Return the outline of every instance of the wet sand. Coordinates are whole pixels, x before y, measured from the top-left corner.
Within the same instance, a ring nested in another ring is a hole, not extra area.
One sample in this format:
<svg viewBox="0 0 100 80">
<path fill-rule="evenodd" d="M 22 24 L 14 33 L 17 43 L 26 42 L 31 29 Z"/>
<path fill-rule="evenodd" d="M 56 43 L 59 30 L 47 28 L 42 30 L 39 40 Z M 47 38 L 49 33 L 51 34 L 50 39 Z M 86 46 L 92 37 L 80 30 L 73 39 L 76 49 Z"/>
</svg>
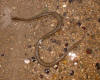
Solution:
<svg viewBox="0 0 100 80">
<path fill-rule="evenodd" d="M 1 0 L 0 3 L 0 80 L 100 80 L 100 1 L 98 0 Z M 40 55 L 43 60 L 47 62 L 50 62 L 61 56 L 63 52 L 67 53 L 67 48 L 72 45 L 76 42 L 81 39 L 84 34 L 87 34 L 84 38 L 73 50 L 69 52 L 65 58 L 58 64 L 53 67 L 49 68 L 49 69 L 39 64 L 35 58 L 35 45 L 38 39 L 53 29 L 54 29 L 57 22 L 56 19 L 51 16 L 47 17 L 44 17 L 40 19 L 39 20 L 26 22 L 27 21 L 15 21 L 11 20 L 11 17 L 15 17 L 28 18 L 32 17 L 41 12 L 46 10 L 51 11 L 55 11 L 61 15 L 64 19 L 64 25 L 63 25 L 61 30 L 57 32 L 52 36 L 43 42 L 40 48 Z M 83 32 L 86 31 L 85 33 Z"/>
</svg>

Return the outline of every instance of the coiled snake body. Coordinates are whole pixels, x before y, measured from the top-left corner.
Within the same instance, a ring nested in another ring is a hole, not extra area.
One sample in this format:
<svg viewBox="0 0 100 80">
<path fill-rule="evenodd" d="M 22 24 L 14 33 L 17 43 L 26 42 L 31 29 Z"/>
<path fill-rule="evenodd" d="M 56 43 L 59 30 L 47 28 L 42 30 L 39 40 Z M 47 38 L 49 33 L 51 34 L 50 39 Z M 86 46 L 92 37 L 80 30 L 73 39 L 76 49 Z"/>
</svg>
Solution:
<svg viewBox="0 0 100 80">
<path fill-rule="evenodd" d="M 73 49 L 76 45 L 80 43 L 82 39 L 81 39 L 72 45 L 73 46 L 68 47 L 68 51 L 65 53 L 59 58 L 49 63 L 46 62 L 41 59 L 39 53 L 39 47 L 42 42 L 46 39 L 50 37 L 50 36 L 54 34 L 59 30 L 60 30 L 62 25 L 63 25 L 63 19 L 61 15 L 56 12 L 46 12 L 39 14 L 33 17 L 28 19 L 15 17 L 12 17 L 12 20 L 27 21 L 31 21 L 31 20 L 35 21 L 33 20 L 38 19 L 42 17 L 51 15 L 52 16 L 57 19 L 57 25 L 54 29 L 43 36 L 38 40 L 35 46 L 35 51 L 36 49 L 35 54 L 36 58 L 38 62 L 42 65 L 46 67 L 52 67 L 53 66 L 63 59 L 64 59 L 64 58 L 67 54 L 67 53 Z"/>
</svg>

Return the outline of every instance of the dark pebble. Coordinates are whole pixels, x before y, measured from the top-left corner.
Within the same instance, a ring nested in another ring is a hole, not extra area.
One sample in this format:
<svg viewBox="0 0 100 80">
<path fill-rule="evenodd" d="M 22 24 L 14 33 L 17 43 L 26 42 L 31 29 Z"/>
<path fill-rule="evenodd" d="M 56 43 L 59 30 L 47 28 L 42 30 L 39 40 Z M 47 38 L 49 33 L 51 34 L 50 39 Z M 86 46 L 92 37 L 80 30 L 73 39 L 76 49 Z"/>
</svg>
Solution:
<svg viewBox="0 0 100 80">
<path fill-rule="evenodd" d="M 74 75 L 74 71 L 72 69 L 69 73 L 70 76 Z"/>
<path fill-rule="evenodd" d="M 82 27 L 83 30 L 86 30 L 86 27 Z"/>
<path fill-rule="evenodd" d="M 34 57 L 31 57 L 32 62 L 35 62 L 36 60 L 37 59 L 33 56 Z"/>
<path fill-rule="evenodd" d="M 57 6 L 57 9 L 59 9 L 59 6 Z"/>
<path fill-rule="evenodd" d="M 65 43 L 65 47 L 68 47 L 68 43 Z"/>
<path fill-rule="evenodd" d="M 65 12 L 63 12 L 63 16 L 66 16 L 68 14 Z"/>
<path fill-rule="evenodd" d="M 99 17 L 98 22 L 100 22 L 100 18 Z"/>
<path fill-rule="evenodd" d="M 75 0 L 68 0 L 69 2 L 70 3 L 71 3 Z"/>
<path fill-rule="evenodd" d="M 1 56 L 4 56 L 4 53 L 2 53 Z"/>
<path fill-rule="evenodd" d="M 30 48 L 33 46 L 29 45 L 26 47 Z"/>
<path fill-rule="evenodd" d="M 92 53 L 92 49 L 88 48 L 87 47 L 86 52 L 87 54 L 91 54 Z"/>
<path fill-rule="evenodd" d="M 81 22 L 79 21 L 78 20 L 77 24 L 80 28 L 81 25 Z"/>
<path fill-rule="evenodd" d="M 43 78 L 44 77 L 41 73 L 40 76 L 40 78 Z"/>
<path fill-rule="evenodd" d="M 49 74 L 50 70 L 51 69 L 46 69 L 43 71 L 47 74 Z"/>
<path fill-rule="evenodd" d="M 67 52 L 67 48 L 64 48 L 64 52 Z"/>
<path fill-rule="evenodd" d="M 100 70 L 100 63 L 96 63 L 96 65 L 95 66 L 97 70 Z"/>
</svg>

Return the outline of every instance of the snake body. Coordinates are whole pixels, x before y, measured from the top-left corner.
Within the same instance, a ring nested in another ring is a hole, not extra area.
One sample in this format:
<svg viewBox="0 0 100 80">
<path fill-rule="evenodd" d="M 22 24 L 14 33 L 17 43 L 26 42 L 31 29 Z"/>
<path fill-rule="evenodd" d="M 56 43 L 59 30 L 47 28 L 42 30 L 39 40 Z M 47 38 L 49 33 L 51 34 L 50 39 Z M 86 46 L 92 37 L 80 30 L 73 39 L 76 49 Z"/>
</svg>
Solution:
<svg viewBox="0 0 100 80">
<path fill-rule="evenodd" d="M 35 55 L 38 62 L 40 64 L 46 67 L 52 67 L 56 64 L 60 62 L 60 61 L 64 59 L 64 58 L 68 53 L 70 51 L 77 45 L 81 42 L 82 39 L 81 39 L 75 43 L 70 47 L 68 47 L 68 51 L 65 53 L 59 58 L 49 63 L 48 63 L 44 61 L 40 58 L 39 49 L 40 44 L 46 39 L 50 37 L 50 36 L 54 34 L 59 30 L 60 30 L 62 25 L 63 25 L 63 19 L 61 15 L 56 12 L 44 12 L 42 13 L 41 13 L 33 17 L 28 19 L 16 17 L 12 17 L 12 20 L 25 21 L 32 21 L 33 19 L 33 21 L 42 17 L 51 15 L 52 16 L 57 19 L 57 24 L 55 28 L 40 38 L 37 42 L 35 46 Z"/>
</svg>

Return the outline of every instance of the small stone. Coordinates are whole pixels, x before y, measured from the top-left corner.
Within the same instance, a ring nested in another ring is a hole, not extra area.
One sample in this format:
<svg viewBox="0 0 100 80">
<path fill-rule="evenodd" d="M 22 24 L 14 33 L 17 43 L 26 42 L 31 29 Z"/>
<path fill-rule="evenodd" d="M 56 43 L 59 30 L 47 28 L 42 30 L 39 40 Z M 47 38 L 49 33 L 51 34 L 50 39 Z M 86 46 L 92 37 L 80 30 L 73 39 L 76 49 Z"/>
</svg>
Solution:
<svg viewBox="0 0 100 80">
<path fill-rule="evenodd" d="M 96 63 L 96 65 L 95 66 L 97 70 L 100 70 L 100 63 Z"/>
<path fill-rule="evenodd" d="M 54 65 L 54 69 L 58 69 L 58 65 Z"/>
<path fill-rule="evenodd" d="M 66 4 L 64 4 L 63 7 L 64 9 L 66 6 Z"/>
<path fill-rule="evenodd" d="M 4 56 L 4 53 L 2 53 L 1 56 Z"/>
<path fill-rule="evenodd" d="M 79 63 L 75 62 L 74 61 L 74 65 L 77 65 Z"/>
<path fill-rule="evenodd" d="M 65 43 L 65 47 L 69 46 L 68 45 L 68 43 Z"/>
<path fill-rule="evenodd" d="M 59 6 L 57 6 L 57 9 L 59 9 Z"/>
<path fill-rule="evenodd" d="M 44 72 L 47 74 L 49 74 L 50 70 L 49 69 L 45 69 Z"/>
<path fill-rule="evenodd" d="M 82 27 L 83 30 L 86 30 L 86 27 Z"/>
<path fill-rule="evenodd" d="M 71 61 L 72 60 L 73 61 L 74 60 L 78 57 L 77 56 L 75 52 L 69 52 L 68 55 Z"/>
<path fill-rule="evenodd" d="M 98 22 L 100 22 L 100 18 L 99 17 Z"/>
<path fill-rule="evenodd" d="M 86 52 L 87 54 L 91 54 L 92 53 L 92 49 L 88 48 L 87 47 Z"/>
<path fill-rule="evenodd" d="M 78 20 L 77 24 L 80 28 L 81 25 L 81 22 L 79 21 Z"/>
<path fill-rule="evenodd" d="M 69 75 L 72 75 L 70 76 L 74 75 L 74 71 L 72 69 L 69 73 Z"/>
<path fill-rule="evenodd" d="M 40 78 L 43 78 L 44 77 L 41 73 L 40 76 Z"/>
<path fill-rule="evenodd" d="M 34 57 L 31 57 L 32 62 L 35 62 L 36 60 L 37 59 L 33 56 Z"/>
<path fill-rule="evenodd" d="M 69 0 L 69 3 L 71 3 L 75 0 Z"/>
<path fill-rule="evenodd" d="M 67 52 L 67 48 L 64 48 L 64 52 Z"/>
<path fill-rule="evenodd" d="M 65 12 L 64 11 L 63 16 L 66 16 L 68 14 Z"/>
<path fill-rule="evenodd" d="M 27 65 L 28 63 L 29 65 L 30 61 L 29 59 L 25 59 L 24 61 Z"/>
<path fill-rule="evenodd" d="M 26 47 L 30 48 L 33 46 L 29 45 Z"/>
</svg>

